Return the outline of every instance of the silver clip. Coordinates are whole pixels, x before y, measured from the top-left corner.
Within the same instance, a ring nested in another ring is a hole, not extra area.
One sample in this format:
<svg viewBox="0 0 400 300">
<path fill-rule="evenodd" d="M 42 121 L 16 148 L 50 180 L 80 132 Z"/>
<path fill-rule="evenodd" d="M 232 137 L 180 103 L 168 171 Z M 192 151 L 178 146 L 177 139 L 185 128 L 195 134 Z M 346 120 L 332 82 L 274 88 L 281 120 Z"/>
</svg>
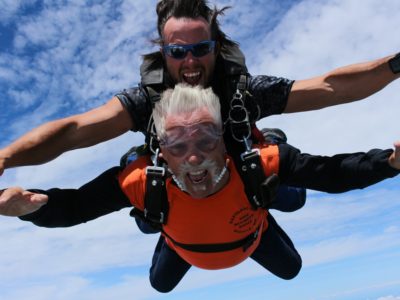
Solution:
<svg viewBox="0 0 400 300">
<path fill-rule="evenodd" d="M 158 158 L 160 149 L 158 148 L 157 148 L 154 153 L 155 154 L 151 157 L 153 165 L 154 166 L 158 166 Z"/>
</svg>

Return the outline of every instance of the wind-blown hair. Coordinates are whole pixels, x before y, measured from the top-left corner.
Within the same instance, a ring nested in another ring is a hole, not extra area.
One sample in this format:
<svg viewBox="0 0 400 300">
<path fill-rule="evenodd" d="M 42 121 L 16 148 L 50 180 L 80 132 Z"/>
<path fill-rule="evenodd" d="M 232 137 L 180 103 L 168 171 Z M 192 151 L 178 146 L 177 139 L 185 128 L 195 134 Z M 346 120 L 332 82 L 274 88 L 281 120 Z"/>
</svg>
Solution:
<svg viewBox="0 0 400 300">
<path fill-rule="evenodd" d="M 183 113 L 190 113 L 200 109 L 205 109 L 209 111 L 218 129 L 222 130 L 222 123 L 220 109 L 220 102 L 218 97 L 212 90 L 212 88 L 204 88 L 200 86 L 190 86 L 186 84 L 178 83 L 180 84 L 175 85 L 174 89 L 168 89 L 162 93 L 161 100 L 156 103 L 153 112 L 154 123 L 158 137 L 165 137 L 165 121 L 167 116 L 175 115 L 179 115 Z"/>
<path fill-rule="evenodd" d="M 229 48 L 233 46 L 238 46 L 237 43 L 227 37 L 225 33 L 221 30 L 217 18 L 219 15 L 223 15 L 225 10 L 231 7 L 226 6 L 219 10 L 215 5 L 213 9 L 211 9 L 208 4 L 208 0 L 160 0 L 157 4 L 156 10 L 158 18 L 157 21 L 157 26 L 159 37 L 153 40 L 153 42 L 161 46 L 163 45 L 163 30 L 165 25 L 169 18 L 173 17 L 178 18 L 183 18 L 194 19 L 200 17 L 204 18 L 210 25 L 211 31 L 211 39 L 217 42 L 219 49 L 222 53 L 229 53 Z M 163 60 L 161 53 L 158 51 L 143 56 L 145 60 L 149 61 L 151 65 L 160 66 Z"/>
</svg>

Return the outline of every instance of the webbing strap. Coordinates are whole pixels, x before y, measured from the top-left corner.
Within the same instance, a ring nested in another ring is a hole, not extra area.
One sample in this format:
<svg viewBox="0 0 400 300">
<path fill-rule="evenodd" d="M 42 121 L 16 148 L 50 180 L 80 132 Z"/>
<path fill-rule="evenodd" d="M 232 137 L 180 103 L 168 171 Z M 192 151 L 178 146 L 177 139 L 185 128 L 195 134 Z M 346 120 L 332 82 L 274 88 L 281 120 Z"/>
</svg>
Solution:
<svg viewBox="0 0 400 300">
<path fill-rule="evenodd" d="M 156 91 L 156 90 L 149 86 L 146 86 L 147 91 L 149 96 L 150 101 L 153 107 L 156 102 L 160 101 L 161 98 L 160 93 Z"/>
<path fill-rule="evenodd" d="M 262 233 L 263 223 L 261 221 L 260 227 L 254 232 L 250 234 L 244 238 L 236 241 L 224 243 L 208 244 L 187 244 L 178 242 L 173 239 L 163 230 L 163 234 L 175 245 L 183 249 L 194 252 L 207 253 L 214 253 L 228 251 L 236 249 L 242 247 L 245 252 L 256 240 L 259 234 Z"/>
<path fill-rule="evenodd" d="M 241 160 L 238 164 L 239 166 L 238 171 L 244 185 L 246 195 L 250 203 L 254 209 L 265 207 L 262 197 L 260 193 L 260 186 L 266 177 L 262 168 L 260 158 L 260 154 L 258 149 L 252 149 L 251 151 L 241 154 Z"/>
<path fill-rule="evenodd" d="M 146 190 L 144 202 L 144 209 L 143 214 L 145 219 L 149 220 L 151 223 L 160 224 L 166 224 L 168 215 L 168 201 L 165 183 L 166 177 L 165 179 L 166 173 L 165 168 L 156 166 L 148 166 L 146 169 Z"/>
</svg>

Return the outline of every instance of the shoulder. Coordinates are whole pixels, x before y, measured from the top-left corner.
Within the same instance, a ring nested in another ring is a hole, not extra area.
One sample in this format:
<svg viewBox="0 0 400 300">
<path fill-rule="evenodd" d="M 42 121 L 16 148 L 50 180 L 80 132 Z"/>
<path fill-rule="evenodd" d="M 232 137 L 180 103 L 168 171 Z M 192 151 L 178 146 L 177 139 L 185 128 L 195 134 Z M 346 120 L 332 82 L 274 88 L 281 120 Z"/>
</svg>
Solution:
<svg viewBox="0 0 400 300">
<path fill-rule="evenodd" d="M 286 106 L 293 83 L 293 81 L 289 79 L 284 78 L 265 75 L 259 75 L 257 76 L 251 76 L 248 85 L 248 90 L 253 100 L 258 106 L 260 110 L 260 117 L 262 118 L 266 117 L 270 115 L 279 114 L 283 113 Z"/>
<path fill-rule="evenodd" d="M 145 170 L 147 166 L 151 163 L 150 158 L 147 154 L 146 156 L 142 156 L 133 161 L 120 173 L 118 177 L 119 181 L 121 187 L 124 188 L 132 184 L 139 183 L 145 181 Z"/>
<path fill-rule="evenodd" d="M 151 104 L 147 93 L 143 87 L 139 86 L 136 87 L 125 89 L 119 92 L 115 95 L 129 113 L 132 119 L 135 126 L 136 131 L 145 131 L 151 114 Z"/>
<path fill-rule="evenodd" d="M 272 76 L 266 75 L 259 75 L 255 76 L 249 76 L 250 78 L 249 83 L 249 87 L 250 91 L 252 91 L 256 92 L 260 90 L 269 90 L 273 91 L 275 90 L 291 88 L 294 82 L 293 80 L 281 77 Z"/>
</svg>

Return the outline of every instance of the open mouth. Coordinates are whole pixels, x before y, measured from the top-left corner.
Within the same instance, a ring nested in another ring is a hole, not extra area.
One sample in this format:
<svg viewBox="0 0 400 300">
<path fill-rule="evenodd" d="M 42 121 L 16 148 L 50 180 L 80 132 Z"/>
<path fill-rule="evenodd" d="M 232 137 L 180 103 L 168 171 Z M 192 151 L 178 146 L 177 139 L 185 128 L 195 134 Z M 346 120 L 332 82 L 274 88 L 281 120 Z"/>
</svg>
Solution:
<svg viewBox="0 0 400 300">
<path fill-rule="evenodd" d="M 203 74 L 199 71 L 195 72 L 191 72 L 183 73 L 183 80 L 187 83 L 191 85 L 198 85 L 200 81 L 202 75 Z"/>
<path fill-rule="evenodd" d="M 205 181 L 206 177 L 207 177 L 208 171 L 206 170 L 199 170 L 197 171 L 188 173 L 187 175 L 190 181 L 194 184 L 199 184 Z"/>
</svg>

